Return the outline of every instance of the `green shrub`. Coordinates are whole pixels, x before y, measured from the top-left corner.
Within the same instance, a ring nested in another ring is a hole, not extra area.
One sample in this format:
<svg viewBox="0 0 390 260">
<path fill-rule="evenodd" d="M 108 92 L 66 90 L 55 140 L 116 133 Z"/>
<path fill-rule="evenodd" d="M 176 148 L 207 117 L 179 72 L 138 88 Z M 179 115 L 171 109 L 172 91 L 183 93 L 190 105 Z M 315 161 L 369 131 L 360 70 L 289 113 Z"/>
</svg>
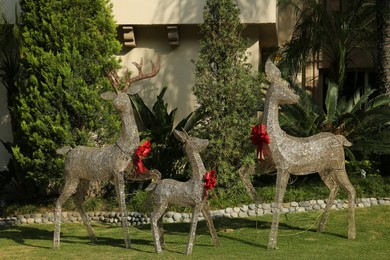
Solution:
<svg viewBox="0 0 390 260">
<path fill-rule="evenodd" d="M 209 193 L 209 199 L 210 207 L 214 209 L 223 209 L 223 208 L 239 206 L 246 204 L 252 203 L 251 199 L 250 197 L 241 183 L 240 183 L 228 189 L 214 189 L 210 192 Z"/>
<path fill-rule="evenodd" d="M 148 192 L 141 190 L 137 190 L 133 195 L 130 200 L 127 207 L 128 207 L 129 210 L 137 212 L 142 212 L 147 213 L 151 212 L 151 205 L 146 202 L 147 200 Z"/>
<path fill-rule="evenodd" d="M 41 212 L 40 207 L 35 205 L 28 204 L 26 205 L 17 204 L 13 204 L 8 206 L 4 209 L 3 214 L 4 216 L 21 215 L 28 214 L 37 213 Z"/>
<path fill-rule="evenodd" d="M 251 73 L 246 54 L 247 45 L 242 36 L 243 26 L 240 22 L 240 11 L 236 2 L 229 0 L 207 0 L 203 12 L 204 22 L 200 27 L 202 35 L 200 53 L 195 63 L 195 84 L 193 90 L 204 116 L 194 132 L 199 137 L 210 140 L 208 148 L 202 155 L 207 169 L 217 168 L 218 187 L 231 189 L 240 183 L 237 171 L 249 157 L 254 160 L 252 144 L 249 140 L 251 126 L 257 123 L 256 113 L 259 109 L 261 100 L 261 93 L 258 79 Z"/>
<path fill-rule="evenodd" d="M 91 1 L 85 0 L 69 1 L 21 0 L 20 5 L 23 11 L 21 29 L 23 41 L 21 52 L 21 59 L 20 78 L 16 85 L 15 100 L 10 108 L 13 122 L 13 133 L 15 142 L 12 148 L 15 171 L 34 184 L 36 189 L 57 186 L 63 181 L 63 159 L 57 156 L 55 150 L 65 145 L 74 146 L 82 144 L 93 145 L 102 145 L 116 136 L 119 129 L 120 122 L 111 105 L 101 99 L 100 94 L 108 89 L 109 85 L 105 75 L 107 71 L 119 66 L 113 55 L 120 50 L 120 44 L 115 40 L 116 30 L 110 7 L 105 0 Z"/>
</svg>

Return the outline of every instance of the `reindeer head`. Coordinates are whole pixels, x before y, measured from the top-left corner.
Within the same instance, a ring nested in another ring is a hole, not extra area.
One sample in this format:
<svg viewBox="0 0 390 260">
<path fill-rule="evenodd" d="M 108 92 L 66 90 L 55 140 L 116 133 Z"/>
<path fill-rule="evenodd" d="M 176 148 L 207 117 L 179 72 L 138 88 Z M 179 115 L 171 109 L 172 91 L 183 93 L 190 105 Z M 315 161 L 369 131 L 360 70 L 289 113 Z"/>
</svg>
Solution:
<svg viewBox="0 0 390 260">
<path fill-rule="evenodd" d="M 298 102 L 299 100 L 299 96 L 294 93 L 294 92 L 289 86 L 288 82 L 284 80 L 281 76 L 281 72 L 280 71 L 274 64 L 270 59 L 268 59 L 265 68 L 266 74 L 271 83 L 271 85 L 268 90 L 277 100 L 279 105 L 280 104 L 294 104 Z"/>
<path fill-rule="evenodd" d="M 187 151 L 198 152 L 198 153 L 206 149 L 209 143 L 210 142 L 206 139 L 202 139 L 194 137 L 189 136 L 185 131 L 182 131 L 174 130 L 173 133 L 177 139 L 183 143 L 184 145 L 184 149 Z"/>
<path fill-rule="evenodd" d="M 114 106 L 119 113 L 122 113 L 126 111 L 131 108 L 131 103 L 127 93 L 125 92 L 120 91 L 116 92 L 108 91 L 101 94 L 101 97 L 106 100 L 111 101 Z"/>
<path fill-rule="evenodd" d="M 127 70 L 123 78 L 120 78 L 116 71 L 111 71 L 107 73 L 110 83 L 114 90 L 115 91 L 108 91 L 100 95 L 104 100 L 111 100 L 114 106 L 119 112 L 123 112 L 132 107 L 128 95 L 137 93 L 141 90 L 141 86 L 131 86 L 132 83 L 148 78 L 154 77 L 159 71 L 160 67 L 160 55 L 158 57 L 156 66 L 151 60 L 152 70 L 148 73 L 144 73 L 142 67 L 143 67 L 143 63 L 142 59 L 139 64 L 135 62 L 131 63 L 138 69 L 138 75 L 134 77 L 130 77 L 130 74 Z"/>
</svg>

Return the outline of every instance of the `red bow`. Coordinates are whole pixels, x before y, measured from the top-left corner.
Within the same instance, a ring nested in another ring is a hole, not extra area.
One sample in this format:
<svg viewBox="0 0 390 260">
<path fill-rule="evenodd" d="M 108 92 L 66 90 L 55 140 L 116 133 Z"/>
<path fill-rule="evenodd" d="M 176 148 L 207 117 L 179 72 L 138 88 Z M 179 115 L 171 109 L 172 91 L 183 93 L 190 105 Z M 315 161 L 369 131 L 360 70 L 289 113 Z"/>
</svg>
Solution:
<svg viewBox="0 0 390 260">
<path fill-rule="evenodd" d="M 263 145 L 265 144 L 269 144 L 270 142 L 270 140 L 267 132 L 266 127 L 264 124 L 260 124 L 252 127 L 252 130 L 251 134 L 250 139 L 254 145 L 257 145 L 257 156 L 259 160 L 263 160 Z"/>
<path fill-rule="evenodd" d="M 207 199 L 208 195 L 208 191 L 214 189 L 212 188 L 216 187 L 217 182 L 216 179 L 216 171 L 214 170 L 212 170 L 208 172 L 204 175 L 204 188 L 205 186 L 204 198 Z"/>
<path fill-rule="evenodd" d="M 135 152 L 135 156 L 133 157 L 133 161 L 135 165 L 136 169 L 136 173 L 138 173 L 142 174 L 146 171 L 148 170 L 143 164 L 142 159 L 147 157 L 151 151 L 152 150 L 151 145 L 149 140 L 146 140 L 142 145 L 138 146 L 138 147 Z"/>
</svg>

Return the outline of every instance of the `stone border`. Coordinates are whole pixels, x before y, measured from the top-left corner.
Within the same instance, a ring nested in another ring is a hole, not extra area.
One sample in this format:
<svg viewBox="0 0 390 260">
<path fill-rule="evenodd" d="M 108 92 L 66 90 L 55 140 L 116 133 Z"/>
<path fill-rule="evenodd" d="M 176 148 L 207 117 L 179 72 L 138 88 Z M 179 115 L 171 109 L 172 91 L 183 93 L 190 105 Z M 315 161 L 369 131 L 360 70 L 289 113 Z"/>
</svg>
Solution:
<svg viewBox="0 0 390 260">
<path fill-rule="evenodd" d="M 273 213 L 272 209 L 273 203 L 264 203 L 262 204 L 254 204 L 244 205 L 240 207 L 231 207 L 219 210 L 211 210 L 210 213 L 213 218 L 218 218 L 222 217 L 229 218 L 243 218 L 251 216 L 260 216 Z M 42 223 L 47 224 L 51 224 L 54 220 L 54 213 L 46 213 L 42 214 L 38 213 L 36 214 L 29 214 L 6 217 L 7 218 L 0 218 L 0 226 L 13 225 L 38 224 Z M 295 212 L 302 212 L 325 209 L 326 204 L 326 200 L 311 200 L 310 201 L 283 203 L 282 213 Z M 120 213 L 116 212 L 88 212 L 87 214 L 92 221 L 97 221 L 109 224 L 120 225 L 121 221 Z M 390 198 L 363 198 L 356 200 L 356 207 L 359 208 L 370 207 L 376 205 L 390 205 Z M 191 222 L 191 213 L 181 213 L 168 211 L 164 217 L 164 222 L 168 223 Z M 150 223 L 150 219 L 145 213 L 129 212 L 127 218 L 129 225 L 136 226 Z M 82 222 L 81 218 L 77 212 L 62 212 L 62 219 L 63 223 L 80 223 Z M 332 206 L 332 209 L 336 210 L 348 208 L 347 200 L 335 200 Z M 198 220 L 202 220 L 204 219 L 201 213 Z"/>
</svg>

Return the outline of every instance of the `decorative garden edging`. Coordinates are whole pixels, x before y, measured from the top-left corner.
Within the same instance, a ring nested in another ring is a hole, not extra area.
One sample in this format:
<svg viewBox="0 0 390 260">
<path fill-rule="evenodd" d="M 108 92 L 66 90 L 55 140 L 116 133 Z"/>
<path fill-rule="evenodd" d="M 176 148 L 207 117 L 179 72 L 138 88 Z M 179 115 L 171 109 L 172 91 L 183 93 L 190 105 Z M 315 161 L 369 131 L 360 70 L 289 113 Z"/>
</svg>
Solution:
<svg viewBox="0 0 390 260">
<path fill-rule="evenodd" d="M 229 207 L 225 209 L 210 211 L 212 218 L 218 218 L 222 217 L 229 218 L 244 218 L 252 216 L 260 216 L 272 213 L 272 203 L 264 203 L 262 204 L 254 204 L 244 205 L 240 207 Z M 51 224 L 54 220 L 54 213 L 41 213 L 12 216 L 4 218 L 0 218 L 0 226 L 11 225 L 40 224 Z M 326 204 L 326 200 L 312 200 L 308 201 L 283 203 L 282 213 L 295 212 L 302 212 L 325 209 Z M 117 225 L 121 225 L 120 217 L 120 213 L 116 212 L 88 212 L 87 214 L 92 221 L 97 221 L 109 224 Z M 370 207 L 376 205 L 390 205 L 390 198 L 362 198 L 356 200 L 356 207 L 359 208 Z M 168 211 L 164 217 L 164 222 L 166 223 L 191 222 L 191 213 L 181 213 Z M 150 219 L 145 213 L 131 212 L 128 215 L 127 219 L 130 225 L 135 226 L 150 223 Z M 65 223 L 73 222 L 74 223 L 81 223 L 82 221 L 78 213 L 76 212 L 62 212 L 62 221 Z M 332 209 L 336 210 L 348 208 L 347 200 L 343 200 L 339 199 L 334 201 Z M 203 216 L 201 214 L 198 220 L 203 220 Z"/>
</svg>

